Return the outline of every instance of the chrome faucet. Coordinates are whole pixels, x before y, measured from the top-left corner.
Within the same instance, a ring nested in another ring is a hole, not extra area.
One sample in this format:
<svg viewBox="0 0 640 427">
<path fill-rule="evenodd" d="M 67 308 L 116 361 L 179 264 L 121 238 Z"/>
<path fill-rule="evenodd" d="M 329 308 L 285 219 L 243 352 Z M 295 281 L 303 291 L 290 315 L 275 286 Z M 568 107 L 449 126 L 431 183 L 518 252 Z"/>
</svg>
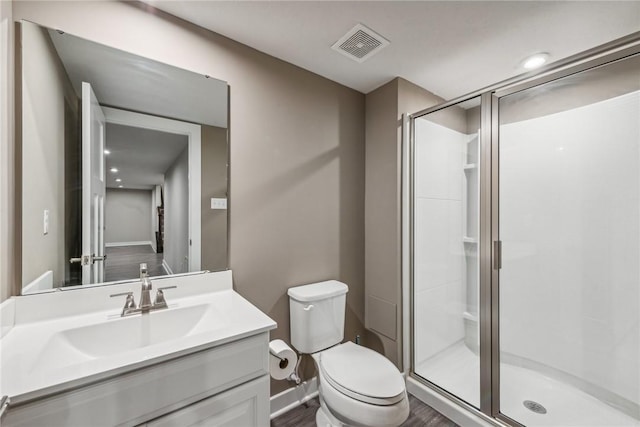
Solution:
<svg viewBox="0 0 640 427">
<path fill-rule="evenodd" d="M 148 271 L 146 263 L 141 263 L 140 266 L 141 293 L 139 307 L 140 311 L 144 313 L 149 311 L 153 306 L 151 300 L 150 293 L 152 289 L 152 284 L 148 276 Z"/>
<path fill-rule="evenodd" d="M 135 300 L 132 292 L 117 293 L 109 296 L 113 297 L 126 295 L 126 301 L 121 313 L 122 317 L 134 314 L 140 313 L 144 314 L 150 311 L 159 309 L 168 308 L 164 295 L 164 290 L 169 289 L 176 288 L 176 286 L 171 286 L 158 288 L 156 294 L 155 301 L 151 304 L 151 297 L 152 283 L 148 276 L 147 263 L 140 263 L 141 294 L 140 299 L 140 303 L 137 308 L 136 305 Z"/>
</svg>

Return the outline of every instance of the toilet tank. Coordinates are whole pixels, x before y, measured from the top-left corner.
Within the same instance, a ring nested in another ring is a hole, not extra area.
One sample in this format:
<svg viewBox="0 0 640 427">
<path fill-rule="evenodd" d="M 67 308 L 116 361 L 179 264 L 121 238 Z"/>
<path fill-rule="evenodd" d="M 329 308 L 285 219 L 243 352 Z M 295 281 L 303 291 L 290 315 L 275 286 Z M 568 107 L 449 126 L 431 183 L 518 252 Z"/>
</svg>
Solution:
<svg viewBox="0 0 640 427">
<path fill-rule="evenodd" d="M 342 342 L 344 335 L 344 328 L 347 285 L 334 279 L 317 283 L 289 288 L 288 292 L 290 305 L 290 323 L 291 343 L 299 353 L 308 354 L 317 352 Z"/>
</svg>

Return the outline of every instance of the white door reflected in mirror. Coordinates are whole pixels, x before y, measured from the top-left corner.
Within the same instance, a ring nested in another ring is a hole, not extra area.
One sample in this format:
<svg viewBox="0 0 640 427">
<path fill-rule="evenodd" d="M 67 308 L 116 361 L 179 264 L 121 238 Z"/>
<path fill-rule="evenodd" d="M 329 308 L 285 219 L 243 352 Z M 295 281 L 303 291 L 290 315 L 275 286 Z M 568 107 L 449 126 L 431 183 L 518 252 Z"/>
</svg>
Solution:
<svg viewBox="0 0 640 427">
<path fill-rule="evenodd" d="M 82 284 L 99 283 L 104 281 L 104 255 L 105 251 L 104 238 L 104 215 L 105 179 L 105 161 L 104 156 L 106 123 L 104 114 L 89 83 L 82 82 L 82 168 L 83 172 L 82 181 L 83 185 L 82 190 L 82 258 L 91 260 L 82 264 Z"/>
</svg>

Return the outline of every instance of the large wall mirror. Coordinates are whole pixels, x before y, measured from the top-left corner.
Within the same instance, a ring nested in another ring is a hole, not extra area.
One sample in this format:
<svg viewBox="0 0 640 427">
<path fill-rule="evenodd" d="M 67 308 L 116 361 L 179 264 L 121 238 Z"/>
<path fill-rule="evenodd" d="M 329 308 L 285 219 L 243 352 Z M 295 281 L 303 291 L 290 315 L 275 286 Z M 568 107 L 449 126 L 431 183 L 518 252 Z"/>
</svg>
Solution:
<svg viewBox="0 0 640 427">
<path fill-rule="evenodd" d="M 146 263 L 151 276 L 157 276 L 207 270 L 214 271 L 228 269 L 228 87 L 226 82 L 174 67 L 22 20 L 18 32 L 20 44 L 17 79 L 18 129 L 18 184 L 21 254 L 21 293 L 26 294 L 59 288 L 128 280 L 139 277 L 139 263 Z"/>
</svg>

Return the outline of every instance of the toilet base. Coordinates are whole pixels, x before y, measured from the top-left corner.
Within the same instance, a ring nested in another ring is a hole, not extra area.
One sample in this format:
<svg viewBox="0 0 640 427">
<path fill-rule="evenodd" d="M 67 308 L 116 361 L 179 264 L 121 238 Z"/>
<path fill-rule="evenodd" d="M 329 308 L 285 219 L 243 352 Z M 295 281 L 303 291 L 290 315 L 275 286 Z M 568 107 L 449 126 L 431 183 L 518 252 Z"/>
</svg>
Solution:
<svg viewBox="0 0 640 427">
<path fill-rule="evenodd" d="M 316 426 L 319 427 L 337 427 L 333 425 L 332 425 L 329 419 L 325 413 L 322 408 L 319 408 L 316 413 Z"/>
<path fill-rule="evenodd" d="M 343 423 L 332 415 L 326 406 L 321 396 L 320 401 L 321 406 L 316 413 L 316 427 L 347 427 L 347 425 Z"/>
</svg>

